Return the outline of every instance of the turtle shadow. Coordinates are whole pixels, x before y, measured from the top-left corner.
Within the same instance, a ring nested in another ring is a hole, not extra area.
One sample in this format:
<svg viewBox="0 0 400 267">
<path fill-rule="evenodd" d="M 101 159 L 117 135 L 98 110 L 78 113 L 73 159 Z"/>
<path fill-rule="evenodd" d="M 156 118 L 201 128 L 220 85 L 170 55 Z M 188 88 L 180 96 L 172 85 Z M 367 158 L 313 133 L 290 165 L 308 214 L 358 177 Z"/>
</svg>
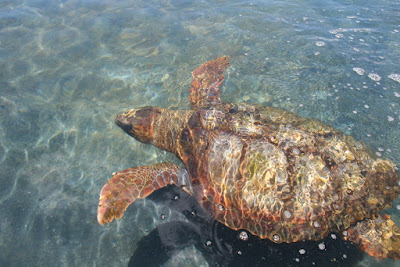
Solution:
<svg viewBox="0 0 400 267">
<path fill-rule="evenodd" d="M 193 246 L 199 251 L 210 266 L 342 266 L 354 266 L 362 259 L 364 254 L 355 246 L 350 243 L 331 236 L 319 241 L 309 241 L 286 244 L 276 244 L 268 240 L 263 240 L 247 232 L 247 241 L 239 238 L 240 231 L 235 231 L 214 220 L 198 203 L 194 198 L 179 188 L 172 186 L 153 192 L 149 198 L 182 213 L 188 221 L 174 221 L 161 224 L 148 235 L 142 238 L 139 242 L 137 248 L 130 259 L 128 266 L 161 266 L 185 248 Z"/>
</svg>

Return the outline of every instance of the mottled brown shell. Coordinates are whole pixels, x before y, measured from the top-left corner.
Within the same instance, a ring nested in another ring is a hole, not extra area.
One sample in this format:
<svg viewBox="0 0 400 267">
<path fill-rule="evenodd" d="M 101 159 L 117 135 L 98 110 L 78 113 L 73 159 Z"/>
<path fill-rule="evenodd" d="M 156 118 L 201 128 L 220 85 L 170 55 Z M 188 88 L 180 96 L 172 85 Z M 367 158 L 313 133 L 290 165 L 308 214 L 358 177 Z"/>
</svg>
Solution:
<svg viewBox="0 0 400 267">
<path fill-rule="evenodd" d="M 200 108 L 187 114 L 189 118 L 176 143 L 175 152 L 184 162 L 190 174 L 195 195 L 201 204 L 213 214 L 217 220 L 233 229 L 245 229 L 262 238 L 267 238 L 275 242 L 293 242 L 303 240 L 319 240 L 331 232 L 338 232 L 365 218 L 373 218 L 383 209 L 389 206 L 399 193 L 398 177 L 394 169 L 394 164 L 388 160 L 376 157 L 366 146 L 341 132 L 315 120 L 302 118 L 294 114 L 276 108 L 243 104 L 219 104 L 208 108 Z"/>
<path fill-rule="evenodd" d="M 389 206 L 400 192 L 395 166 L 391 161 L 376 157 L 366 146 L 341 132 L 312 119 L 306 119 L 285 111 L 269 107 L 240 104 L 221 103 L 219 90 L 224 78 L 224 72 L 229 65 L 229 57 L 223 56 L 203 64 L 192 73 L 193 80 L 189 95 L 192 110 L 170 110 L 159 107 L 143 107 L 118 114 L 115 122 L 127 133 L 142 142 L 149 143 L 173 153 L 184 162 L 186 168 L 170 163 L 161 163 L 131 168 L 115 173 L 101 191 L 98 209 L 98 223 L 103 224 L 121 217 L 126 208 L 137 199 L 146 197 L 153 192 L 170 184 L 175 184 L 196 197 L 201 204 L 220 222 L 233 229 L 245 229 L 256 235 L 278 243 L 323 239 L 328 233 L 342 231 L 344 239 L 353 242 L 370 255 L 379 259 L 385 258 L 400 259 L 400 230 L 387 215 L 378 215 L 379 211 Z"/>
</svg>

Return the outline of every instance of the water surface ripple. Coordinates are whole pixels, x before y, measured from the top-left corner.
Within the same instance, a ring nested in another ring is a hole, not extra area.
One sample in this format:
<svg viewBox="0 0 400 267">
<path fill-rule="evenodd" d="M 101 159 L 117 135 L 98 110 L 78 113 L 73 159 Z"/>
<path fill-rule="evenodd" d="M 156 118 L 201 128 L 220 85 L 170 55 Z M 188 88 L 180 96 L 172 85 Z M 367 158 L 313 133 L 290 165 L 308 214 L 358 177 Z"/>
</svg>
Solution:
<svg viewBox="0 0 400 267">
<path fill-rule="evenodd" d="M 315 118 L 340 129 L 371 146 L 378 156 L 386 156 L 400 166 L 400 2 L 391 0 L 339 1 L 328 0 L 318 1 L 238 1 L 137 0 L 132 1 L 81 0 L 2 0 L 0 6 L 0 266 L 125 266 L 150 233 L 166 222 L 180 221 L 192 224 L 181 208 L 174 208 L 152 198 L 138 201 L 128 209 L 123 219 L 101 228 L 95 220 L 100 189 L 113 171 L 164 161 L 178 161 L 171 155 L 133 140 L 114 125 L 115 114 L 129 108 L 151 105 L 173 108 L 189 108 L 188 93 L 192 71 L 202 63 L 218 56 L 230 55 L 232 59 L 222 91 L 223 100 L 229 102 L 243 101 L 274 106 Z M 186 248 L 168 255 L 165 266 L 211 266 L 207 250 L 189 244 Z M 281 257 L 284 263 L 293 265 L 310 264 L 322 257 L 316 243 L 315 250 L 301 248 L 296 258 Z M 400 265 L 389 260 L 379 262 L 365 255 L 359 259 L 364 266 Z M 325 254 L 328 261 L 345 260 L 346 251 L 338 255 Z M 399 211 L 393 208 L 388 210 L 400 226 Z M 227 243 L 224 250 L 237 255 L 233 245 Z M 243 263 L 250 256 L 243 250 L 241 255 Z"/>
</svg>

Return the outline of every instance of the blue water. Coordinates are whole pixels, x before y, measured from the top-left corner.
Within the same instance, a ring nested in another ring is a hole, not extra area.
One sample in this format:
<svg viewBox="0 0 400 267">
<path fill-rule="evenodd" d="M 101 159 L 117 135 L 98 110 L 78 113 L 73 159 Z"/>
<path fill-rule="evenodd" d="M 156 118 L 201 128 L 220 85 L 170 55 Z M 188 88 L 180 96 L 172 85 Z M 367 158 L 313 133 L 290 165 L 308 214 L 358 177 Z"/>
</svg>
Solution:
<svg viewBox="0 0 400 267">
<path fill-rule="evenodd" d="M 400 164 L 400 2 L 391 0 L 337 1 L 330 0 L 312 1 L 210 1 L 166 0 L 126 1 L 74 0 L 67 1 L 2 0 L 0 6 L 0 266 L 126 266 L 134 254 L 138 262 L 146 262 L 138 251 L 152 251 L 152 233 L 168 222 L 181 221 L 194 224 L 184 213 L 181 204 L 175 209 L 163 201 L 163 197 L 139 200 L 129 208 L 122 220 L 103 227 L 97 224 L 96 215 L 99 192 L 113 171 L 164 161 L 178 162 L 173 156 L 148 145 L 140 144 L 113 125 L 116 114 L 129 108 L 151 105 L 173 108 L 189 109 L 188 93 L 192 71 L 202 63 L 218 56 L 230 55 L 232 65 L 227 71 L 221 97 L 227 102 L 250 102 L 278 107 L 317 119 L 338 128 L 371 146 L 376 153 Z M 184 247 L 169 254 L 159 263 L 167 266 L 212 266 L 212 248 L 205 251 L 189 242 Z M 326 240 L 326 254 L 319 254 L 318 243 L 308 244 L 304 255 L 296 249 L 294 257 L 279 256 L 289 265 L 311 264 L 323 256 L 333 263 L 341 259 L 343 266 L 354 265 L 345 261 L 354 253 L 346 248 L 335 255 Z M 378 261 L 361 253 L 355 261 L 366 266 L 392 266 L 400 264 L 390 260 Z M 243 262 L 250 258 L 249 250 L 236 251 L 227 241 L 228 253 L 240 256 Z M 395 208 L 400 202 L 396 200 L 393 208 L 388 211 L 400 226 L 400 211 Z M 251 253 L 251 257 L 260 257 L 260 265 L 269 258 Z M 149 249 L 143 250 L 143 240 L 150 240 Z M 153 257 L 161 254 L 154 249 Z"/>
</svg>

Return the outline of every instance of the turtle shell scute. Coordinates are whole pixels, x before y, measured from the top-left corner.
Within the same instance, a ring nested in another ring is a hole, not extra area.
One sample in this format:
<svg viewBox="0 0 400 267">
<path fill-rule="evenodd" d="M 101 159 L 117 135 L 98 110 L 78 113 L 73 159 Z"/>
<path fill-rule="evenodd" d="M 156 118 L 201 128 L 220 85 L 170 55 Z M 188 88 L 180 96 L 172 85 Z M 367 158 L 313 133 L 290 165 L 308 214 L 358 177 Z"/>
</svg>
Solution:
<svg viewBox="0 0 400 267">
<path fill-rule="evenodd" d="M 198 184 L 197 195 L 200 203 L 210 211 L 218 221 L 233 229 L 244 229 L 262 238 L 267 238 L 277 243 L 307 240 L 319 240 L 332 232 L 342 231 L 364 218 L 373 218 L 381 210 L 389 206 L 399 193 L 398 178 L 393 164 L 388 160 L 376 157 L 368 147 L 335 129 L 315 120 L 302 118 L 292 113 L 274 108 L 241 103 L 237 104 L 224 103 L 196 110 L 196 121 L 190 131 L 193 144 L 188 148 L 197 165 L 189 164 L 188 169 Z"/>
</svg>

